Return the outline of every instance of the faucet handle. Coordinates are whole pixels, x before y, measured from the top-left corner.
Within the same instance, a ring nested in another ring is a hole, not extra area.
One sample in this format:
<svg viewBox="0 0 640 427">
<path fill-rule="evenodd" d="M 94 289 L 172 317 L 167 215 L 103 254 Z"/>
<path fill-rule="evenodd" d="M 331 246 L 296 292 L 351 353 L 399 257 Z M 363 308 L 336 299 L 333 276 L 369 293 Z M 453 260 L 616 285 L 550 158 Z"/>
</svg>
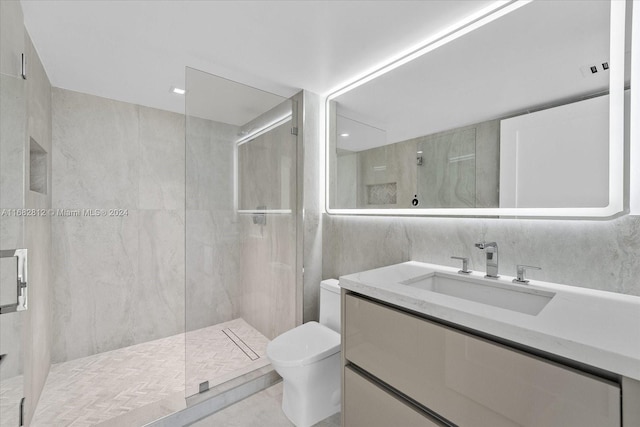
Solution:
<svg viewBox="0 0 640 427">
<path fill-rule="evenodd" d="M 463 274 L 469 274 L 473 271 L 469 270 L 468 269 L 468 264 L 469 258 L 465 257 L 451 256 L 451 259 L 457 259 L 462 261 L 462 269 L 458 271 L 458 273 Z"/>
<path fill-rule="evenodd" d="M 522 265 L 517 265 L 516 271 L 517 275 L 515 279 L 512 280 L 513 283 L 518 283 L 523 284 L 530 283 L 528 282 L 530 281 L 525 278 L 525 272 L 528 270 L 542 270 L 541 268 L 536 266 Z"/>
</svg>

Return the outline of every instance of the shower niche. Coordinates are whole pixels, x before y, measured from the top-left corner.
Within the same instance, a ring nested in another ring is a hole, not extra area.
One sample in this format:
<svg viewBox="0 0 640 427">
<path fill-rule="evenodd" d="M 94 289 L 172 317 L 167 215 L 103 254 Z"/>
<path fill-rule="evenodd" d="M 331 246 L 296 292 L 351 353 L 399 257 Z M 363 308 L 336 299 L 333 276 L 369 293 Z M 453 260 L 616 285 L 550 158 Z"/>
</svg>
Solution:
<svg viewBox="0 0 640 427">
<path fill-rule="evenodd" d="M 48 153 L 32 138 L 30 138 L 29 161 L 29 177 L 30 175 L 29 186 L 30 190 L 41 194 L 46 195 L 48 186 L 47 174 L 48 166 Z"/>
</svg>

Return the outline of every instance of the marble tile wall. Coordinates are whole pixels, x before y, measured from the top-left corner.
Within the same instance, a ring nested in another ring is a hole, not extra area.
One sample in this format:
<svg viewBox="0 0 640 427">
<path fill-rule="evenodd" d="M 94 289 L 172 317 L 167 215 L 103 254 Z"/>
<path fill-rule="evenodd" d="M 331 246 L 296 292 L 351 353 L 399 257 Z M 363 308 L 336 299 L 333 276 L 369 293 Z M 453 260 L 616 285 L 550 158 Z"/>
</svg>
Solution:
<svg viewBox="0 0 640 427">
<path fill-rule="evenodd" d="M 514 276 L 516 263 L 543 267 L 541 271 L 531 271 L 530 278 L 589 288 L 640 296 L 640 217 L 626 216 L 610 220 L 529 220 L 507 219 L 421 218 L 333 216 L 325 214 L 323 228 L 323 277 L 328 278 L 411 260 L 421 261 L 457 267 L 457 261 L 449 259 L 452 255 L 469 257 L 471 270 L 485 271 L 485 260 L 483 252 L 473 247 L 474 243 L 483 240 L 499 242 L 500 273 Z"/>
<path fill-rule="evenodd" d="M 357 197 L 357 207 L 378 208 L 410 208 L 412 200 L 417 193 L 422 208 L 457 207 L 496 207 L 498 203 L 499 155 L 499 121 L 489 121 L 474 125 L 358 152 L 354 154 L 340 153 L 337 159 L 337 171 L 339 182 L 337 186 L 338 208 L 354 207 L 352 199 Z M 370 198 L 395 183 L 395 196 L 378 202 Z M 356 191 L 352 190 L 353 173 L 357 174 Z M 416 166 L 416 155 L 422 155 L 423 164 Z M 350 161 L 352 156 L 356 157 L 356 166 Z"/>
<path fill-rule="evenodd" d="M 417 167 L 417 192 L 421 208 L 442 208 L 446 207 L 459 208 L 475 206 L 476 179 L 475 156 L 476 129 L 474 127 L 449 132 L 445 132 L 418 139 L 417 150 L 422 151 L 423 163 Z"/>
<path fill-rule="evenodd" d="M 234 210 L 234 195 L 233 178 L 234 148 L 233 143 L 237 138 L 239 127 L 188 116 L 187 121 L 186 194 L 186 281 L 187 288 L 186 301 L 187 329 L 192 330 L 234 319 L 240 315 L 240 297 L 239 274 L 241 262 L 240 255 L 240 234 L 238 220 Z"/>
<path fill-rule="evenodd" d="M 2 209 L 47 209 L 51 207 L 51 169 L 50 156 L 43 155 L 41 160 L 47 171 L 41 182 L 42 193 L 30 191 L 30 141 L 35 139 L 44 152 L 50 153 L 52 146 L 51 105 L 51 84 L 28 34 L 24 29 L 22 12 L 19 3 L 15 1 L 2 2 L 1 11 L 2 42 L 0 51 L 2 96 L 0 113 L 2 148 L 0 195 Z M 1 374 L 4 380 L 9 374 L 24 373 L 22 394 L 25 398 L 24 414 L 28 425 L 49 372 L 52 335 L 51 319 L 51 221 L 49 216 L 30 216 L 21 218 L 9 215 L 0 219 L 0 244 L 3 249 L 28 248 L 29 262 L 28 311 L 2 315 L 2 352 L 9 355 Z M 16 76 L 20 73 L 20 54 L 24 54 L 29 67 L 26 81 Z M 10 367 L 13 372 L 9 373 L 5 369 Z"/>
<path fill-rule="evenodd" d="M 25 193 L 26 143 L 26 98 L 27 94 L 26 83 L 20 76 L 20 54 L 24 52 L 25 35 L 22 10 L 18 1 L 2 1 L 0 5 L 0 209 L 25 208 Z M 0 319 L 0 354 L 6 355 L 0 366 L 0 382 L 23 373 L 23 356 L 22 331 L 27 313 L 11 313 L 2 315 Z M 13 249 L 25 247 L 24 230 L 24 217 L 1 215 L 0 220 L 0 249 Z M 2 280 L 0 292 L 4 304 L 10 295 L 15 296 L 15 273 L 13 269 L 15 262 L 3 262 L 0 267 Z"/>
<path fill-rule="evenodd" d="M 336 155 L 336 171 L 337 179 L 339 183 L 336 187 L 336 206 L 347 209 L 353 209 L 357 208 L 357 200 L 358 188 L 357 184 L 358 166 L 358 153 L 344 150 Z"/>
<path fill-rule="evenodd" d="M 2 25 L 0 25 L 0 73 L 8 76 L 19 77 L 21 72 L 21 59 L 20 54 L 25 53 L 25 33 L 23 21 L 23 15 L 19 0 L 3 0 L 0 4 L 0 17 Z"/>
<path fill-rule="evenodd" d="M 52 218 L 54 291 L 53 329 L 55 337 L 52 356 L 53 362 L 60 362 L 175 334 L 184 331 L 184 179 L 185 174 L 184 119 L 181 115 L 55 88 L 52 93 L 53 111 L 53 199 L 53 209 L 107 209 L 107 216 L 87 216 L 82 211 L 76 216 L 58 214 Z"/>
<path fill-rule="evenodd" d="M 297 269 L 296 248 L 297 231 L 296 227 L 297 213 L 296 189 L 297 139 L 292 133 L 290 121 L 240 146 L 238 154 L 239 186 L 239 209 L 253 209 L 263 205 L 267 209 L 290 210 L 290 213 L 266 213 L 266 224 L 255 223 L 253 215 L 240 213 L 238 217 L 241 234 L 241 250 L 242 267 L 240 276 L 242 292 L 240 315 L 248 322 L 268 338 L 272 339 L 296 325 L 296 273 Z"/>
<path fill-rule="evenodd" d="M 417 145 L 417 140 L 410 140 L 358 152 L 357 158 L 357 199 L 358 207 L 375 208 L 406 208 L 411 207 L 411 201 L 416 193 L 417 181 L 416 157 Z M 396 192 L 395 203 L 377 205 L 368 200 L 369 186 L 396 183 Z"/>
<path fill-rule="evenodd" d="M 25 82 L 20 78 L 0 74 L 0 209 L 14 209 L 24 207 L 24 191 L 25 139 L 26 125 Z M 8 313 L 0 317 L 0 354 L 7 354 L 0 366 L 0 381 L 23 373 L 22 329 L 26 313 Z M 2 215 L 0 219 L 0 249 L 14 249 L 24 247 L 24 217 Z M 15 262 L 3 261 L 0 267 L 2 269 L 0 293 L 3 304 L 15 296 Z"/>
<path fill-rule="evenodd" d="M 24 381 L 25 408 L 24 413 L 27 424 L 32 417 L 46 380 L 50 368 L 53 331 L 51 326 L 52 312 L 52 263 L 51 218 L 47 216 L 32 216 L 25 219 L 25 242 L 29 252 L 29 308 L 25 319 L 24 362 L 25 366 Z M 29 209 L 47 209 L 51 207 L 52 200 L 51 181 L 52 124 L 51 119 L 51 87 L 48 77 L 29 36 L 25 30 L 25 57 L 29 66 L 26 84 L 27 118 L 27 137 L 25 142 L 25 207 Z M 28 153 L 31 139 L 35 140 L 48 155 L 45 160 L 47 164 L 45 194 L 30 191 L 30 177 Z"/>
</svg>

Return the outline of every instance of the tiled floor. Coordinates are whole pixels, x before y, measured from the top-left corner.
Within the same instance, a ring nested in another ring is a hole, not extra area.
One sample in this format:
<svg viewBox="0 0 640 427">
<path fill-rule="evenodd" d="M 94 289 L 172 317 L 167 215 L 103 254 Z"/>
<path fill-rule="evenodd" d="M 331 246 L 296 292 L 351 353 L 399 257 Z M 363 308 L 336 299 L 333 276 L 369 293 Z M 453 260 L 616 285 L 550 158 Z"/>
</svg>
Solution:
<svg viewBox="0 0 640 427">
<path fill-rule="evenodd" d="M 282 427 L 292 427 L 294 426 L 286 417 L 282 411 L 281 407 L 283 384 L 281 382 L 271 387 L 245 399 L 206 418 L 193 424 L 192 427 Z M 340 412 L 316 424 L 314 427 L 340 427 Z"/>
<path fill-rule="evenodd" d="M 266 365 L 268 361 L 265 354 L 268 340 L 242 319 L 236 319 L 229 322 L 190 332 L 186 336 L 187 355 L 185 369 L 185 336 L 182 334 L 58 364 L 52 366 L 33 421 L 32 426 L 128 426 L 141 425 L 180 409 L 185 405 L 185 388 L 188 395 L 197 393 L 199 383 L 208 379 L 211 387 L 234 377 Z"/>
<path fill-rule="evenodd" d="M 19 415 L 20 401 L 23 395 L 23 386 L 24 380 L 22 375 L 20 375 L 0 381 L 0 427 L 16 427 L 19 423 Z"/>
</svg>

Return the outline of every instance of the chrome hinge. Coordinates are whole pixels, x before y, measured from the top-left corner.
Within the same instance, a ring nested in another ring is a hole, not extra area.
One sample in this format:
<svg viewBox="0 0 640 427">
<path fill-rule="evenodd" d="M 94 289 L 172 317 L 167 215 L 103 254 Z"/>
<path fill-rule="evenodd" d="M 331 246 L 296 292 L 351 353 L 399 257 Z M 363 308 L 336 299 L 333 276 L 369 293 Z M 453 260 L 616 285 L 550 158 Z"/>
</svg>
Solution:
<svg viewBox="0 0 640 427">
<path fill-rule="evenodd" d="M 291 134 L 294 135 L 298 135 L 298 128 L 296 127 L 292 127 L 291 130 Z"/>
</svg>

